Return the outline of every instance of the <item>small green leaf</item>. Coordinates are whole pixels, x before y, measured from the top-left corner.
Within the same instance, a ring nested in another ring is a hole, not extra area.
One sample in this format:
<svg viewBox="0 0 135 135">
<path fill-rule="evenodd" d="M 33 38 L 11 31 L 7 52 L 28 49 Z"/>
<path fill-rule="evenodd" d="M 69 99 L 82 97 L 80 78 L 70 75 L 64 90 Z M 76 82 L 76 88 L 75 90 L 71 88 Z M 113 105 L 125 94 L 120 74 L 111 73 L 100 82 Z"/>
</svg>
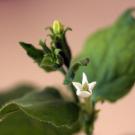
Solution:
<svg viewBox="0 0 135 135">
<path fill-rule="evenodd" d="M 49 123 L 55 126 L 63 126 L 72 127 L 74 123 L 78 120 L 79 114 L 79 108 L 76 104 L 72 102 L 64 101 L 64 100 L 57 90 L 54 88 L 49 87 L 44 90 L 45 91 L 38 92 L 34 92 L 30 93 L 19 99 L 14 100 L 8 103 L 0 109 L 0 119 L 3 120 L 8 117 L 12 117 L 12 114 L 18 111 L 21 111 L 26 115 L 31 118 L 42 122 Z"/>
<path fill-rule="evenodd" d="M 82 60 L 81 60 L 78 62 L 73 64 L 70 69 L 69 69 L 64 81 L 64 84 L 68 84 L 72 82 L 78 69 L 81 67 L 79 66 L 87 66 L 89 62 L 89 60 L 90 59 L 86 58 Z"/>
<path fill-rule="evenodd" d="M 32 44 L 24 43 L 25 42 L 20 42 L 20 45 L 24 48 L 28 55 L 29 56 L 37 63 L 40 64 L 40 62 L 41 62 L 44 55 L 44 52 L 40 49 L 35 48 Z"/>
</svg>

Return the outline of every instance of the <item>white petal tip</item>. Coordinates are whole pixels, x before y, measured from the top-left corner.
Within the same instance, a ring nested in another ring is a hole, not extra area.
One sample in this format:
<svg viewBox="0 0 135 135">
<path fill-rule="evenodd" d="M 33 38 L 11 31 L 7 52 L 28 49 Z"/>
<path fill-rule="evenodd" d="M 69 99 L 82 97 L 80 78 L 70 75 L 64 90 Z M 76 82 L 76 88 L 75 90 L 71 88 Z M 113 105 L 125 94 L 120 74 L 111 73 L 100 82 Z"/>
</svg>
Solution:
<svg viewBox="0 0 135 135">
<path fill-rule="evenodd" d="M 96 81 L 88 84 L 89 86 L 89 91 L 92 92 L 92 91 L 96 85 Z"/>
<path fill-rule="evenodd" d="M 76 82 L 72 82 L 73 86 L 78 90 L 76 91 L 80 91 L 82 89 L 82 85 L 80 83 Z"/>
<path fill-rule="evenodd" d="M 82 77 L 82 84 L 88 83 L 87 75 L 83 72 Z"/>
</svg>

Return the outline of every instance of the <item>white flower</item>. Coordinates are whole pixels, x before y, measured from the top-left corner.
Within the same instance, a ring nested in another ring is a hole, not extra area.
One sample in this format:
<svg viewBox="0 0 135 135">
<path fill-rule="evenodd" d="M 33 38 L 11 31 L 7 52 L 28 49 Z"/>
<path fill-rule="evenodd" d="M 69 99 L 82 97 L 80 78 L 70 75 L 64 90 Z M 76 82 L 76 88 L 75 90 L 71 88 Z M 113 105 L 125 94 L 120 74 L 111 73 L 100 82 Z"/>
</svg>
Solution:
<svg viewBox="0 0 135 135">
<path fill-rule="evenodd" d="M 86 98 L 92 95 L 92 91 L 96 84 L 96 82 L 88 83 L 88 81 L 87 77 L 85 73 L 83 73 L 82 80 L 82 84 L 78 82 L 72 82 L 73 86 L 75 87 L 77 91 L 76 92 L 77 95 L 82 98 Z"/>
</svg>

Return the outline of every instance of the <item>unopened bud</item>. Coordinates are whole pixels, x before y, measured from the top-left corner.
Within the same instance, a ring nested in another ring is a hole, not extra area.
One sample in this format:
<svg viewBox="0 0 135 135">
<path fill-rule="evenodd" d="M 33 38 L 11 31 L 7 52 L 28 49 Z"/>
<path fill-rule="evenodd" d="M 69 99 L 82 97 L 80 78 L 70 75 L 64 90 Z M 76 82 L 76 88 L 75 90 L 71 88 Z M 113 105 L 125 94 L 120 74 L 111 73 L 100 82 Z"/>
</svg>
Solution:
<svg viewBox="0 0 135 135">
<path fill-rule="evenodd" d="M 63 30 L 63 26 L 60 21 L 56 20 L 53 22 L 52 29 L 53 27 L 53 32 L 56 34 L 60 34 Z"/>
</svg>

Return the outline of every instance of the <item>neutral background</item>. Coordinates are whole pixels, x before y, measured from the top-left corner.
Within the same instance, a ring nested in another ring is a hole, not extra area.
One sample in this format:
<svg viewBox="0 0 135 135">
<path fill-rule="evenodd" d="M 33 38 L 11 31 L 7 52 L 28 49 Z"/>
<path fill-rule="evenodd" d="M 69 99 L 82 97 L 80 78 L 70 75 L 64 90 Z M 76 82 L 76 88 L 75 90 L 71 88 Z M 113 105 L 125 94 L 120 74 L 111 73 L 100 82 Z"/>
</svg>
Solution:
<svg viewBox="0 0 135 135">
<path fill-rule="evenodd" d="M 25 53 L 18 44 L 18 41 L 24 41 L 33 43 L 37 45 L 39 39 L 45 39 L 47 33 L 44 29 L 45 27 L 50 25 L 54 19 L 60 19 L 64 24 L 73 28 L 73 32 L 68 32 L 68 37 L 71 48 L 75 56 L 79 51 L 80 51 L 87 36 L 94 31 L 99 28 L 110 24 L 125 10 L 130 7 L 135 7 L 135 0 L 71 0 L 73 1 L 67 0 L 0 0 L 0 89 L 3 90 L 20 82 L 30 82 L 40 86 L 53 85 L 60 85 L 63 78 L 61 74 L 57 73 L 51 73 L 48 75 L 38 68 L 38 66 L 32 62 L 32 60 L 27 57 Z M 129 95 L 115 104 L 116 105 L 107 103 L 103 105 L 98 105 L 102 110 L 97 121 L 95 129 L 95 135 L 135 135 L 135 90 L 132 90 Z"/>
</svg>

